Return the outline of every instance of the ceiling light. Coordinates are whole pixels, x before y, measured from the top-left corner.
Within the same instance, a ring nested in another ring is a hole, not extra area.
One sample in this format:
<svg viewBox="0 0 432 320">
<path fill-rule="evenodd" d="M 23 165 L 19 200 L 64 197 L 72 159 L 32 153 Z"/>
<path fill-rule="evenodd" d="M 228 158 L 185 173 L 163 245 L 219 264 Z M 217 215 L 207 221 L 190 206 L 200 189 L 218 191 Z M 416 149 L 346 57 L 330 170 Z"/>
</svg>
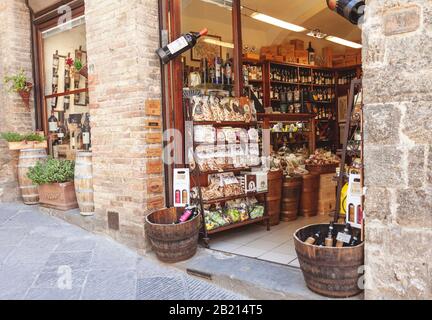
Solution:
<svg viewBox="0 0 432 320">
<path fill-rule="evenodd" d="M 363 48 L 362 47 L 362 45 L 358 43 L 349 41 L 344 39 L 333 36 L 327 36 L 325 39 L 332 42 L 342 45 L 357 49 Z"/>
<path fill-rule="evenodd" d="M 234 44 L 227 42 L 225 42 L 218 40 L 210 38 L 205 38 L 203 41 L 209 44 L 215 45 L 219 46 L 233 49 L 234 48 Z"/>
<path fill-rule="evenodd" d="M 307 35 L 313 37 L 320 39 L 322 39 L 326 37 L 328 35 L 319 31 L 321 30 L 317 29 L 316 29 L 314 30 L 309 32 Z"/>
<path fill-rule="evenodd" d="M 301 32 L 306 31 L 306 29 L 300 26 L 295 25 L 279 19 L 260 13 L 256 12 L 255 12 L 251 14 L 251 18 L 279 27 L 292 31 L 297 32 Z"/>
</svg>

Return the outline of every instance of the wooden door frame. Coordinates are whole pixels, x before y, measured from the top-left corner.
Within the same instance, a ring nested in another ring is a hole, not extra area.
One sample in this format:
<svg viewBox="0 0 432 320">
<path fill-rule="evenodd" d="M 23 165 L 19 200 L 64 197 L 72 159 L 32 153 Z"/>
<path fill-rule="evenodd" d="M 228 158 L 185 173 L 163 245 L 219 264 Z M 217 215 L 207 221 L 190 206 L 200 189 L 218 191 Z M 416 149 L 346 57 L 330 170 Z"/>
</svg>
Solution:
<svg viewBox="0 0 432 320">
<path fill-rule="evenodd" d="M 181 58 L 178 57 L 165 66 L 161 66 L 162 101 L 165 129 L 176 129 L 184 138 L 185 132 L 185 116 L 183 110 L 183 75 Z M 244 80 L 242 74 L 242 48 L 241 9 L 241 0 L 233 0 L 232 21 L 232 28 L 234 43 L 234 68 L 233 70 L 236 81 L 234 91 L 236 96 L 240 97 L 243 92 Z M 181 13 L 181 0 L 159 0 L 160 16 L 161 39 L 163 30 L 168 30 L 168 40 L 173 41 L 182 35 L 181 22 L 182 18 Z M 172 185 L 173 169 L 176 167 L 185 167 L 185 148 L 182 140 L 182 145 L 175 148 L 175 154 L 176 164 L 172 165 L 165 165 L 165 173 L 167 206 L 173 206 Z"/>
<path fill-rule="evenodd" d="M 72 19 L 85 15 L 85 7 L 84 0 L 64 0 L 39 12 L 35 13 L 31 11 L 31 29 L 33 42 L 32 44 L 34 73 L 35 91 L 34 90 L 35 103 L 35 109 L 36 129 L 39 130 L 44 131 L 45 135 L 48 135 L 48 117 L 45 96 L 45 73 L 44 50 L 42 34 L 45 31 L 56 26 L 61 15 L 57 11 L 59 7 L 68 4 L 71 9 Z"/>
</svg>

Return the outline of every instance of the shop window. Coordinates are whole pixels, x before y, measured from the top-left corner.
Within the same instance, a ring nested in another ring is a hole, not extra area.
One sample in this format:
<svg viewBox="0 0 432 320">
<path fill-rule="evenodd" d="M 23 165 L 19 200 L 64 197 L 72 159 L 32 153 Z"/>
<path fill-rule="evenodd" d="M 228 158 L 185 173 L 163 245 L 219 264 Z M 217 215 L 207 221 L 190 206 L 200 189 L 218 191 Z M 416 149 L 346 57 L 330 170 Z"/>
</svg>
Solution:
<svg viewBox="0 0 432 320">
<path fill-rule="evenodd" d="M 76 150 L 89 149 L 90 145 L 88 78 L 87 71 L 86 29 L 84 16 L 80 16 L 65 24 L 56 26 L 42 32 L 42 43 L 43 75 L 43 91 L 45 112 L 49 137 L 50 154 L 55 157 L 73 159 Z"/>
<path fill-rule="evenodd" d="M 233 62 L 233 52 L 234 46 L 233 42 L 232 19 L 231 1 L 217 0 L 212 1 L 204 0 L 181 0 L 181 32 L 186 33 L 192 31 L 196 32 L 206 28 L 208 29 L 208 35 L 200 39 L 195 47 L 182 55 L 183 77 L 183 87 L 187 90 L 218 90 L 225 91 L 225 94 L 232 94 L 235 77 L 232 66 Z"/>
</svg>

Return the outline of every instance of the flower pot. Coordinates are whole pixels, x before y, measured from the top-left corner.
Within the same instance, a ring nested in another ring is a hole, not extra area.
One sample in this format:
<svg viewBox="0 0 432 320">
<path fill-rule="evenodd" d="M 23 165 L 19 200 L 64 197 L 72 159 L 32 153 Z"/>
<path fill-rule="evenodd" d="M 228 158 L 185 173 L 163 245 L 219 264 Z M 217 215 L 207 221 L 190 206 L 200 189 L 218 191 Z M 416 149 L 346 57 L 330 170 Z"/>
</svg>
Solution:
<svg viewBox="0 0 432 320">
<path fill-rule="evenodd" d="M 72 209 L 78 208 L 77 200 L 76 198 L 74 184 L 73 182 L 62 183 L 48 184 L 39 186 L 39 201 L 41 206 L 55 209 L 65 211 Z"/>
<path fill-rule="evenodd" d="M 40 142 L 34 141 L 22 141 L 20 142 L 8 142 L 8 146 L 9 150 L 14 151 L 18 150 L 33 149 L 47 149 L 48 145 L 47 146 L 47 141 Z"/>
<path fill-rule="evenodd" d="M 30 112 L 30 100 L 31 92 L 33 85 L 32 83 L 27 82 L 26 84 L 26 88 L 27 89 L 18 91 L 18 93 L 21 97 L 24 103 L 24 104 Z"/>
</svg>

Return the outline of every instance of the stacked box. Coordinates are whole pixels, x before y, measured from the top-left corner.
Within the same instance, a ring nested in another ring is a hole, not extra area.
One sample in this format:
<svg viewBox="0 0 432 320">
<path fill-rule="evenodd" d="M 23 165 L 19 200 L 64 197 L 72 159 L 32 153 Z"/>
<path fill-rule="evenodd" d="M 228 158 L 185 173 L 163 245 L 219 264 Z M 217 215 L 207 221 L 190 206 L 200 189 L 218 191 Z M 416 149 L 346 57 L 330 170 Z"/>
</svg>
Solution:
<svg viewBox="0 0 432 320">
<path fill-rule="evenodd" d="M 291 40 L 290 43 L 292 45 L 294 45 L 295 50 L 305 50 L 304 42 L 303 40 L 295 39 L 293 40 Z"/>
<path fill-rule="evenodd" d="M 330 47 L 326 47 L 322 49 L 322 54 L 324 62 L 324 66 L 329 68 L 333 67 L 333 49 Z"/>
<path fill-rule="evenodd" d="M 306 50 L 296 50 L 295 52 L 295 56 L 297 60 L 298 63 L 303 64 L 308 64 L 308 51 Z"/>
<path fill-rule="evenodd" d="M 335 211 L 336 207 L 336 188 L 337 184 L 333 179 L 336 173 L 331 173 L 329 174 L 321 174 L 320 179 L 319 197 L 318 212 L 322 215 L 329 214 Z"/>
</svg>

